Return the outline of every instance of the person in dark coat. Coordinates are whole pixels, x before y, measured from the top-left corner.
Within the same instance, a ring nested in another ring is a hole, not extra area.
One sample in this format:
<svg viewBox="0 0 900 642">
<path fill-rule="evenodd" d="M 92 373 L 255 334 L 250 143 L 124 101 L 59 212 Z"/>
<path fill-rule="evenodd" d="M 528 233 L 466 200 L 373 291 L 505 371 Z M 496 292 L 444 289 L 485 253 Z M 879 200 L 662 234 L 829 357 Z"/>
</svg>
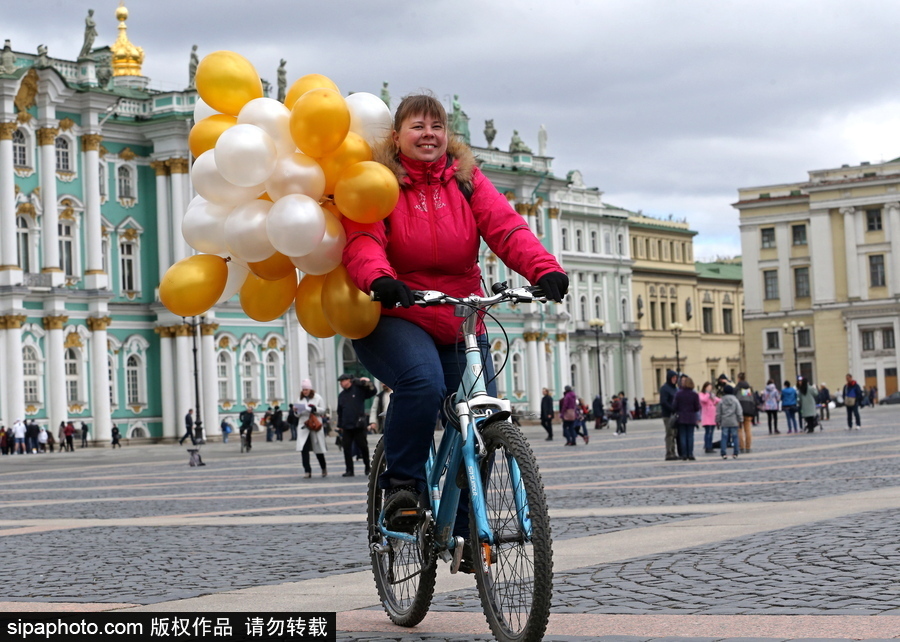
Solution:
<svg viewBox="0 0 900 642">
<path fill-rule="evenodd" d="M 542 392 L 540 421 L 547 434 L 546 440 L 549 441 L 553 439 L 553 428 L 552 421 L 554 417 L 554 401 L 548 389 L 544 388 Z"/>
<path fill-rule="evenodd" d="M 185 423 L 185 433 L 180 440 L 178 444 L 182 445 L 185 440 L 189 438 L 194 446 L 196 444 L 196 440 L 194 436 L 194 430 L 193 409 L 190 408 L 184 419 Z"/>
<path fill-rule="evenodd" d="M 253 411 L 249 408 L 245 408 L 239 416 L 240 423 L 239 434 L 244 436 L 246 447 L 246 451 L 250 451 L 252 446 L 252 437 L 254 417 Z"/>
<path fill-rule="evenodd" d="M 365 400 L 376 395 L 376 389 L 369 379 L 365 377 L 354 379 L 350 374 L 341 374 L 338 380 L 342 390 L 338 397 L 337 406 L 337 427 L 341 431 L 346 470 L 343 476 L 348 477 L 354 476 L 353 449 L 354 442 L 363 457 L 366 475 L 370 474 L 370 459 L 367 439 L 368 415 L 365 411 Z"/>
<path fill-rule="evenodd" d="M 694 432 L 696 428 L 698 415 L 701 411 L 700 398 L 694 388 L 694 382 L 689 376 L 683 376 L 680 387 L 673 400 L 673 414 L 676 418 L 677 424 L 677 434 L 682 460 L 696 460 L 693 453 L 694 439 Z"/>
<path fill-rule="evenodd" d="M 297 439 L 299 422 L 299 416 L 292 402 L 289 406 L 287 421 L 291 435 L 290 441 L 296 441 Z"/>
<path fill-rule="evenodd" d="M 603 429 L 603 422 L 605 418 L 605 411 L 602 399 L 599 394 L 594 397 L 592 404 L 592 410 L 595 421 L 595 429 Z"/>
<path fill-rule="evenodd" d="M 270 420 L 277 439 L 279 441 L 283 441 L 284 423 L 283 412 L 277 404 Z"/>
<path fill-rule="evenodd" d="M 673 402 L 678 389 L 676 385 L 678 374 L 672 370 L 667 370 L 666 377 L 666 383 L 661 387 L 659 392 L 661 411 L 665 428 L 665 448 L 666 452 L 665 457 L 667 461 L 679 459 L 677 455 L 676 444 L 677 424 L 673 414 Z"/>
</svg>

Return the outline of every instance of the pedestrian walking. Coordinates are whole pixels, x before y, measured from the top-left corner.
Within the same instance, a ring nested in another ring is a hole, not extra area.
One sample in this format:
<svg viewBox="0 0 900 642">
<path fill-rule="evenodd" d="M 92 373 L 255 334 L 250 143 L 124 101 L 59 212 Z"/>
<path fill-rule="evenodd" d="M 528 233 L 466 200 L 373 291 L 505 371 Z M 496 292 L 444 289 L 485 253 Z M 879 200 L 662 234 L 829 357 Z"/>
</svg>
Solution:
<svg viewBox="0 0 900 642">
<path fill-rule="evenodd" d="M 740 448 L 741 452 L 749 453 L 752 452 L 752 427 L 754 419 L 758 413 L 758 407 L 755 398 L 754 391 L 746 379 L 746 374 L 742 372 L 738 374 L 738 381 L 735 387 L 735 393 L 741 405 L 744 415 L 744 420 L 738 435 Z"/>
<path fill-rule="evenodd" d="M 796 416 L 798 405 L 798 401 L 797 390 L 790 382 L 786 380 L 781 391 L 781 401 L 782 409 L 785 414 L 788 428 L 787 433 L 798 433 L 799 429 Z"/>
<path fill-rule="evenodd" d="M 66 447 L 69 452 L 74 452 L 74 440 L 75 428 L 73 422 L 69 421 L 66 425 L 64 430 L 65 440 Z"/>
<path fill-rule="evenodd" d="M 121 434 L 116 424 L 112 424 L 111 438 L 112 440 L 111 445 L 112 450 L 117 446 L 121 448 L 120 438 Z"/>
<path fill-rule="evenodd" d="M 252 446 L 252 434 L 254 427 L 254 414 L 251 408 L 245 406 L 245 409 L 240 413 L 239 418 L 240 423 L 239 432 L 245 450 L 249 452 Z"/>
<path fill-rule="evenodd" d="M 571 386 L 565 386 L 564 390 L 564 394 L 560 401 L 560 415 L 563 421 L 563 431 L 566 442 L 565 446 L 576 446 L 577 433 L 575 426 L 577 418 L 577 398 Z"/>
<path fill-rule="evenodd" d="M 283 441 L 284 423 L 283 412 L 278 405 L 276 405 L 272 414 L 271 419 L 272 427 L 275 433 L 276 441 Z"/>
<path fill-rule="evenodd" d="M 554 402 L 548 388 L 542 388 L 541 411 L 540 420 L 542 426 L 547 433 L 546 441 L 553 441 L 553 434 Z M 595 418 L 597 416 L 595 407 Z"/>
<path fill-rule="evenodd" d="M 770 379 L 767 383 L 763 395 L 763 404 L 767 417 L 769 434 L 780 434 L 778 427 L 778 421 L 779 405 L 781 401 L 781 394 L 777 388 L 773 380 Z"/>
<path fill-rule="evenodd" d="M 324 399 L 313 389 L 311 380 L 307 378 L 302 381 L 300 396 L 294 407 L 297 414 L 300 427 L 298 435 L 296 450 L 300 452 L 305 478 L 311 478 L 312 472 L 309 453 L 314 452 L 320 467 L 322 477 L 327 477 L 327 467 L 324 453 L 326 452 L 327 446 L 320 413 L 324 412 Z"/>
<path fill-rule="evenodd" d="M 16 419 L 13 424 L 12 428 L 14 444 L 13 443 L 16 454 L 25 454 L 26 436 L 27 430 L 24 423 L 21 419 Z"/>
<path fill-rule="evenodd" d="M 288 408 L 287 423 L 291 434 L 290 441 L 297 441 L 298 433 L 298 428 L 300 420 L 295 405 L 291 403 Z"/>
<path fill-rule="evenodd" d="M 695 460 L 693 451 L 694 443 L 694 433 L 697 423 L 697 418 L 701 411 L 701 407 L 699 395 L 694 389 L 694 381 L 688 376 L 683 376 L 681 383 L 681 387 L 674 397 L 672 405 L 674 414 L 677 418 L 677 436 L 682 460 Z"/>
<path fill-rule="evenodd" d="M 81 448 L 85 448 L 88 447 L 88 441 L 89 429 L 87 424 L 83 420 L 81 423 Z"/>
<path fill-rule="evenodd" d="M 856 430 L 860 430 L 861 426 L 859 407 L 859 402 L 862 397 L 862 391 L 859 385 L 849 372 L 846 376 L 846 383 L 842 390 L 843 403 L 847 411 L 847 418 L 848 430 L 853 429 L 853 419 L 855 416 L 856 426 Z"/>
<path fill-rule="evenodd" d="M 716 426 L 716 408 L 719 403 L 719 398 L 714 394 L 712 382 L 705 382 L 702 387 L 699 396 L 701 407 L 701 424 L 704 429 L 704 452 L 708 454 L 714 452 L 713 443 L 714 433 Z"/>
<path fill-rule="evenodd" d="M 733 386 L 726 384 L 722 389 L 722 395 L 719 404 L 716 409 L 716 422 L 721 430 L 720 451 L 721 457 L 727 460 L 727 447 L 730 443 L 733 447 L 733 458 L 737 459 L 740 452 L 738 434 L 739 427 L 743 422 L 743 410 L 735 394 L 735 390 Z"/>
<path fill-rule="evenodd" d="M 184 420 L 185 426 L 185 433 L 179 441 L 179 445 L 182 445 L 186 439 L 191 439 L 192 445 L 196 445 L 196 440 L 194 434 L 194 428 L 193 409 L 191 408 L 185 416 Z"/>
<path fill-rule="evenodd" d="M 368 415 L 365 411 L 365 400 L 375 395 L 375 388 L 367 377 L 356 379 L 348 374 L 341 374 L 338 381 L 342 389 L 338 397 L 337 410 L 337 426 L 341 433 L 346 469 L 343 477 L 350 477 L 355 476 L 353 458 L 353 447 L 355 443 L 363 459 L 366 476 L 370 473 L 370 462 L 367 438 Z"/>
<path fill-rule="evenodd" d="M 589 441 L 589 437 L 586 426 L 587 417 L 589 409 L 582 399 L 578 397 L 576 408 L 576 422 L 575 427 L 576 435 L 580 434 L 586 445 Z"/>
<path fill-rule="evenodd" d="M 38 451 L 42 453 L 48 452 L 48 432 L 42 425 L 39 429 L 38 438 Z"/>
<path fill-rule="evenodd" d="M 229 418 L 223 418 L 220 427 L 223 437 L 223 443 L 227 443 L 229 436 L 233 430 Z"/>
<path fill-rule="evenodd" d="M 672 370 L 667 370 L 666 377 L 666 381 L 660 389 L 659 392 L 661 411 L 665 429 L 665 460 L 669 461 L 678 459 L 676 442 L 677 428 L 677 420 L 674 415 L 672 403 L 678 390 L 676 383 L 679 374 Z"/>
<path fill-rule="evenodd" d="M 38 440 L 40 429 L 34 420 L 26 423 L 26 446 L 29 453 L 34 454 L 38 453 Z"/>
<path fill-rule="evenodd" d="M 624 434 L 624 424 L 623 417 L 624 413 L 622 400 L 619 395 L 614 395 L 610 401 L 610 419 L 616 421 L 616 426 L 615 435 Z"/>
<path fill-rule="evenodd" d="M 820 421 L 830 420 L 830 411 L 831 395 L 826 383 L 821 382 L 818 388 L 817 404 L 819 408 Z"/>
<path fill-rule="evenodd" d="M 800 411 L 800 414 L 806 424 L 805 429 L 807 433 L 813 433 L 817 424 L 817 406 L 816 408 L 817 390 L 804 378 L 800 376 L 797 387 Z"/>
</svg>

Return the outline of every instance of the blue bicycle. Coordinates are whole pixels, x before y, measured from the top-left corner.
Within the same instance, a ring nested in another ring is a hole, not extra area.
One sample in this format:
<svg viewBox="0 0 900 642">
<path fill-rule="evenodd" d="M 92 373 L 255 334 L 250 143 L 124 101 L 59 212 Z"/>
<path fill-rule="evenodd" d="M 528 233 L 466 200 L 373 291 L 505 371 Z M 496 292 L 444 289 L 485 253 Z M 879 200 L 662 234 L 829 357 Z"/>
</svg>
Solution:
<svg viewBox="0 0 900 642">
<path fill-rule="evenodd" d="M 445 405 L 446 426 L 438 448 L 433 445 L 426 467 L 430 503 L 413 534 L 387 530 L 383 508 L 386 492 L 378 486 L 378 477 L 386 468 L 383 442 L 379 442 L 374 451 L 368 488 L 367 516 L 370 553 L 379 597 L 391 621 L 400 626 L 413 627 L 424 619 L 433 598 L 438 558 L 450 564 L 451 573 L 458 572 L 466 546 L 472 556 L 479 595 L 489 625 L 497 640 L 523 642 L 542 640 L 547 625 L 552 595 L 552 539 L 544 488 L 533 452 L 518 427 L 511 422 L 511 402 L 487 396 L 481 353 L 476 338 L 477 321 L 487 309 L 500 303 L 547 302 L 537 287 L 510 288 L 496 283 L 493 296 L 454 297 L 437 291 L 414 292 L 418 306 L 456 304 L 458 316 L 466 316 L 462 326 L 466 353 L 465 370 L 459 390 Z M 470 542 L 452 534 L 462 492 L 468 493 Z"/>
</svg>

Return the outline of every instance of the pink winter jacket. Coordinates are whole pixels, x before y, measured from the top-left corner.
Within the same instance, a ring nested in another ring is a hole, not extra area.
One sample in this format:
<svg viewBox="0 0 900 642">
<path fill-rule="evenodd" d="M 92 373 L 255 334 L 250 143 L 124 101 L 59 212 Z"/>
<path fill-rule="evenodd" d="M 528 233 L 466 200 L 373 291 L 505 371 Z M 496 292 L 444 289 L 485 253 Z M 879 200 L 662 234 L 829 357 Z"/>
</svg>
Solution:
<svg viewBox="0 0 900 642">
<path fill-rule="evenodd" d="M 713 394 L 700 392 L 699 394 L 701 409 L 701 425 L 706 426 L 716 426 L 716 407 L 720 400 Z"/>
<path fill-rule="evenodd" d="M 466 145 L 451 140 L 447 156 L 431 163 L 376 152 L 376 158 L 395 171 L 401 186 L 400 199 L 395 209 L 385 220 L 372 224 L 359 224 L 345 217 L 341 220 L 348 236 L 342 260 L 356 286 L 368 293 L 374 280 L 386 276 L 401 280 L 414 290 L 439 290 L 457 297 L 483 293 L 480 284 L 481 272 L 477 262 L 481 237 L 506 265 L 533 283 L 545 274 L 563 269 L 534 235 L 521 215 L 517 213 L 476 166 L 472 153 Z M 439 346 L 457 343 L 462 319 L 454 316 L 453 305 L 382 309 L 382 315 L 404 318 L 426 330 Z M 473 190 L 468 203 L 457 181 L 472 184 Z"/>
</svg>

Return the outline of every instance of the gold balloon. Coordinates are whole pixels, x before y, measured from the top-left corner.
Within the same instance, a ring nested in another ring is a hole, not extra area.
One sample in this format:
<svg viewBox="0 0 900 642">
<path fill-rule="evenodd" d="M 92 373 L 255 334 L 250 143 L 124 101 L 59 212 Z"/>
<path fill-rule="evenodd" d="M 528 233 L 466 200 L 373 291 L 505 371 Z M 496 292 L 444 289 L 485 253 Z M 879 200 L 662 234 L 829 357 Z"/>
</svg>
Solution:
<svg viewBox="0 0 900 642">
<path fill-rule="evenodd" d="M 343 171 L 353 164 L 364 161 L 371 161 L 373 157 L 371 147 L 362 137 L 350 131 L 337 150 L 317 159 L 320 166 L 324 172 L 326 180 L 325 194 L 333 194 L 336 182 Z"/>
<path fill-rule="evenodd" d="M 321 206 L 335 216 L 336 219 L 339 220 L 343 217 L 343 215 L 334 203 L 333 201 L 327 200 L 321 203 Z"/>
<path fill-rule="evenodd" d="M 215 255 L 201 254 L 185 258 L 168 268 L 159 286 L 159 297 L 164 306 L 173 313 L 183 317 L 200 315 L 213 307 L 224 291 L 228 276 L 227 264 L 224 258 Z"/>
<path fill-rule="evenodd" d="M 299 149 L 306 155 L 318 158 L 336 150 L 347 136 L 350 126 L 350 113 L 345 100 L 335 89 L 319 88 L 304 93 L 293 106 L 289 124 L 292 139 Z"/>
<path fill-rule="evenodd" d="M 284 278 L 297 269 L 295 267 L 288 257 L 281 253 L 276 251 L 273 255 L 263 261 L 255 262 L 249 262 L 248 267 L 253 274 L 265 280 L 274 281 Z"/>
<path fill-rule="evenodd" d="M 295 313 L 300 324 L 310 335 L 320 338 L 327 338 L 332 336 L 336 333 L 325 317 L 322 307 L 322 291 L 327 275 L 305 275 L 300 281 L 296 291 L 295 300 Z"/>
<path fill-rule="evenodd" d="M 237 116 L 243 106 L 251 100 L 263 97 L 262 83 L 252 63 L 241 55 L 230 51 L 216 51 L 204 57 L 198 65 L 195 78 L 196 88 L 201 98 L 213 109 L 222 113 Z"/>
<path fill-rule="evenodd" d="M 373 223 L 383 219 L 391 213 L 399 199 L 399 185 L 395 175 L 385 165 L 372 161 L 363 161 L 350 166 L 342 172 L 335 186 L 334 201 L 343 215 L 359 223 Z"/>
<path fill-rule="evenodd" d="M 359 339 L 365 337 L 375 329 L 381 314 L 381 303 L 371 300 L 368 294 L 363 292 L 352 282 L 345 267 L 341 265 L 326 276 L 322 292 L 322 308 L 329 325 L 339 334 L 350 339 Z"/>
<path fill-rule="evenodd" d="M 299 98 L 308 91 L 318 88 L 325 88 L 339 91 L 337 85 L 326 76 L 319 74 L 308 74 L 295 81 L 286 94 L 284 103 L 287 108 L 291 109 Z"/>
<path fill-rule="evenodd" d="M 224 131 L 237 124 L 237 119 L 233 116 L 222 114 L 215 114 L 199 121 L 192 127 L 189 136 L 189 147 L 193 156 L 197 158 L 204 152 L 214 148 L 217 140 Z"/>
<path fill-rule="evenodd" d="M 291 274 L 276 281 L 266 280 L 252 274 L 248 276 L 240 291 L 240 303 L 245 314 L 256 321 L 265 322 L 274 320 L 282 316 L 289 308 L 294 299 L 297 287 L 297 275 L 296 270 Z"/>
</svg>

